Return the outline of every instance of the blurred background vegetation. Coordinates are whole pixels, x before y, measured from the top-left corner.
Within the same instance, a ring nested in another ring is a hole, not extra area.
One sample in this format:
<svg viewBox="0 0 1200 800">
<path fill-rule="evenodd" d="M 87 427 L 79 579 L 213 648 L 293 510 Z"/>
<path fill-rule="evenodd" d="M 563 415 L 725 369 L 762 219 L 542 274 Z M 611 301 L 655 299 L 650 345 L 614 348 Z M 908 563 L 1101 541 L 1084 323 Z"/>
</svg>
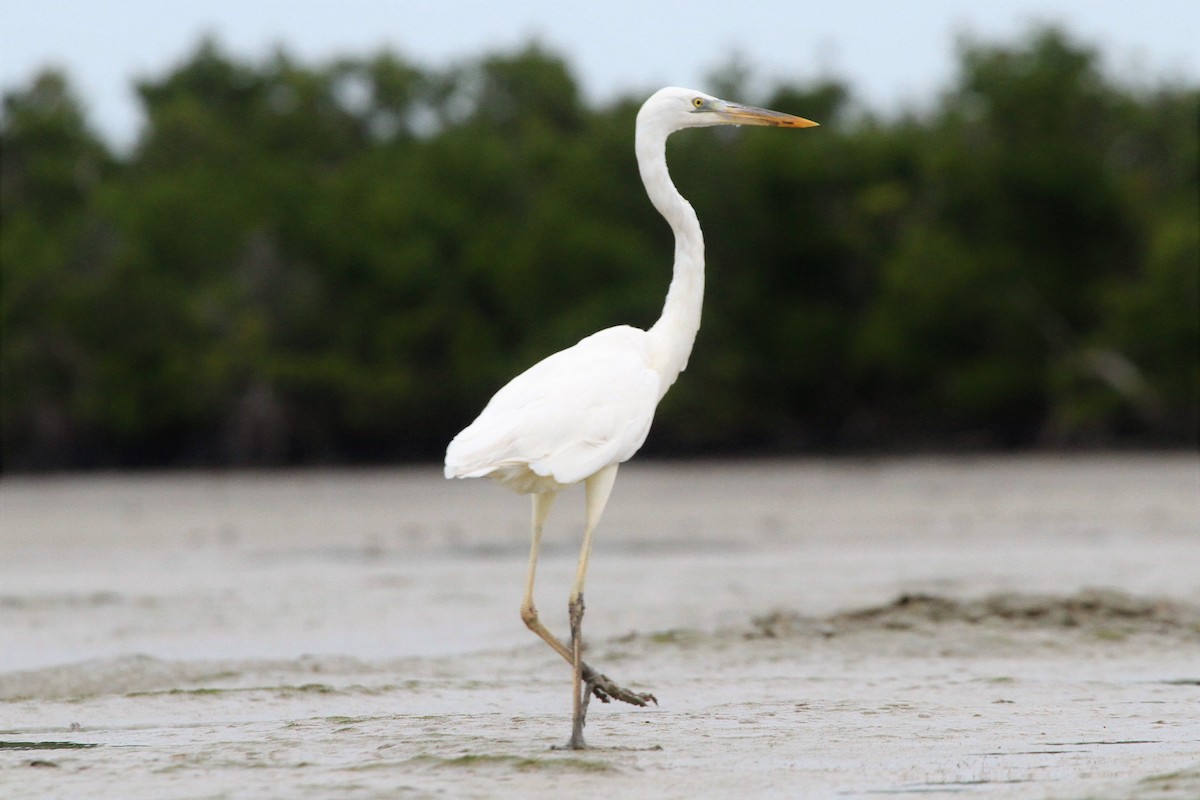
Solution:
<svg viewBox="0 0 1200 800">
<path fill-rule="evenodd" d="M 114 154 L 90 127 L 68 76 L 50 70 L 4 97 L 0 145 L 0 425 L 4 469 L 347 463 L 434 459 L 501 384 L 536 360 L 606 325 L 653 323 L 670 280 L 671 233 L 643 195 L 631 146 L 640 95 L 589 108 L 563 58 L 536 45 L 431 72 L 390 53 L 320 64 L 297 63 L 285 51 L 248 64 L 206 40 L 175 70 L 137 85 L 148 122 L 132 152 Z M 646 449 L 660 454 L 833 452 L 961 448 L 1195 446 L 1200 372 L 1198 141 L 1200 87 L 1171 84 L 1128 86 L 1101 72 L 1098 54 L 1057 29 L 1041 29 L 1015 44 L 962 43 L 957 79 L 923 109 L 884 119 L 855 104 L 850 87 L 832 80 L 751 90 L 743 64 L 716 71 L 712 92 L 817 119 L 823 127 L 799 133 L 725 130 L 674 136 L 668 153 L 675 181 L 696 207 L 708 240 L 709 288 L 703 324 L 689 371 L 665 399 Z"/>
</svg>

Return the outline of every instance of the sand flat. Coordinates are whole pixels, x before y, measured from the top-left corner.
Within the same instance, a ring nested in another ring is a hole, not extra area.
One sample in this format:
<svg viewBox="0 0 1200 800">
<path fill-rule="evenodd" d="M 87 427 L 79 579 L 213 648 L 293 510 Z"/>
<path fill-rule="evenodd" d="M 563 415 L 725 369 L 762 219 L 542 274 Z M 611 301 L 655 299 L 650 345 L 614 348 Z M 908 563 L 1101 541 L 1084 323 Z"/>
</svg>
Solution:
<svg viewBox="0 0 1200 800">
<path fill-rule="evenodd" d="M 487 482 L 446 482 L 435 469 L 4 478 L 0 493 L 0 796 L 172 798 L 211 797 L 546 797 L 567 794 L 631 797 L 1198 797 L 1200 789 L 1200 462 L 1193 455 L 739 462 L 635 463 L 624 467 L 595 545 L 587 592 L 588 660 L 619 681 L 658 695 L 657 709 L 592 703 L 586 753 L 550 750 L 569 734 L 569 672 L 517 619 L 527 545 L 528 501 Z M 565 603 L 582 525 L 581 492 L 561 497 L 547 532 L 537 598 L 547 624 L 565 632 Z"/>
</svg>

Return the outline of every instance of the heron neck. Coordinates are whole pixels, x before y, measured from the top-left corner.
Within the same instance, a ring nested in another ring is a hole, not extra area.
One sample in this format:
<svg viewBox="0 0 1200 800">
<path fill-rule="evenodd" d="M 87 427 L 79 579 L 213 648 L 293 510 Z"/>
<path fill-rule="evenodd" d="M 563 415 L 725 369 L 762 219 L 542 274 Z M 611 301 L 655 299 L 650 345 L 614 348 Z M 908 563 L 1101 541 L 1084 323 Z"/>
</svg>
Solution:
<svg viewBox="0 0 1200 800">
<path fill-rule="evenodd" d="M 656 368 L 663 377 L 662 392 L 666 392 L 686 366 L 700 325 L 704 287 L 704 244 L 700 226 L 693 208 L 675 187 L 668 173 L 665 155 L 666 138 L 670 131 L 646 130 L 639 126 L 635 146 L 641 176 L 650 200 L 671 227 L 675 240 L 673 276 L 660 318 L 649 330 Z"/>
</svg>

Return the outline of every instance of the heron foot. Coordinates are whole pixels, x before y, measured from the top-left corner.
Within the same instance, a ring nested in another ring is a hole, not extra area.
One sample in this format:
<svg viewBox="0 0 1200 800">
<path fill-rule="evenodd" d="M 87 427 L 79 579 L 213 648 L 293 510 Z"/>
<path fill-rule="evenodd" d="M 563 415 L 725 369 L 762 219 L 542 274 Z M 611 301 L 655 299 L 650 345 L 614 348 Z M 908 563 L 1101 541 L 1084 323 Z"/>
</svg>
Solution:
<svg viewBox="0 0 1200 800">
<path fill-rule="evenodd" d="M 657 705 L 657 699 L 653 694 L 637 692 L 621 687 L 605 675 L 597 672 L 584 664 L 582 675 L 586 692 L 605 703 L 610 703 L 613 699 L 643 708 L 650 703 Z M 588 701 L 585 696 L 584 702 Z"/>
<path fill-rule="evenodd" d="M 588 749 L 583 737 L 583 728 L 586 723 L 586 713 L 590 700 L 593 695 L 601 698 L 603 702 L 611 702 L 607 693 L 597 688 L 595 680 L 598 677 L 611 684 L 605 676 L 599 676 L 593 671 L 589 669 L 590 677 L 584 679 L 580 699 L 579 709 L 580 713 L 573 719 L 572 735 L 564 749 L 575 750 Z M 613 684 L 615 688 L 623 692 L 627 692 Z M 641 701 L 641 705 L 645 705 L 645 701 Z M 645 696 L 653 699 L 651 695 Z"/>
<path fill-rule="evenodd" d="M 654 694 L 634 692 L 619 686 L 605 676 L 585 667 L 585 677 L 581 695 L 581 714 L 573 722 L 571 737 L 563 747 L 553 746 L 552 750 L 580 750 L 589 749 L 583 737 L 583 729 L 586 724 L 586 712 L 592 695 L 606 703 L 614 699 L 642 707 L 650 703 L 658 704 Z"/>
<path fill-rule="evenodd" d="M 590 683 L 585 681 L 581 693 L 579 709 L 579 713 L 573 717 L 572 733 L 565 749 L 576 750 L 588 749 L 583 737 L 583 729 L 586 723 L 586 714 L 592 692 L 592 687 Z"/>
</svg>

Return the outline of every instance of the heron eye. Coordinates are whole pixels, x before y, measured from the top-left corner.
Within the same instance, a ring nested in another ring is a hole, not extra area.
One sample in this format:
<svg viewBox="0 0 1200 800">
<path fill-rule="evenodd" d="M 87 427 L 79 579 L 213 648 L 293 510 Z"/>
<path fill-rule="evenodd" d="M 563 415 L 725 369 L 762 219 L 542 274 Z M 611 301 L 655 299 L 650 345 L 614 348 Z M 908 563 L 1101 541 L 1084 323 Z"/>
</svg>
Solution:
<svg viewBox="0 0 1200 800">
<path fill-rule="evenodd" d="M 692 104 L 697 110 L 701 108 L 705 105 L 703 98 L 697 97 L 693 99 Z"/>
</svg>

